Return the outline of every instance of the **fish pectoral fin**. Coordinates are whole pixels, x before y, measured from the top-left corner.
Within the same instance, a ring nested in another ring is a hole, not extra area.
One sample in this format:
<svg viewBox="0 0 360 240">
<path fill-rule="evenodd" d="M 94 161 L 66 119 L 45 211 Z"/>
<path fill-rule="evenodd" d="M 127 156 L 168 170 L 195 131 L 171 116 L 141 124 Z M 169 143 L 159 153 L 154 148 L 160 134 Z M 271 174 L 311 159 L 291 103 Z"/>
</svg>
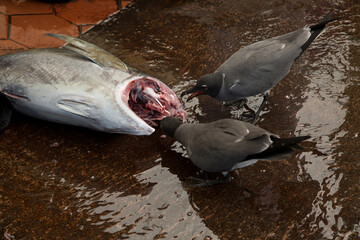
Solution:
<svg viewBox="0 0 360 240">
<path fill-rule="evenodd" d="M 83 101 L 68 99 L 62 99 L 57 102 L 57 107 L 62 110 L 82 117 L 88 118 L 92 118 L 91 115 L 91 109 L 94 108 L 90 104 Z"/>
<path fill-rule="evenodd" d="M 0 92 L 5 95 L 9 98 L 17 100 L 19 99 L 21 100 L 25 100 L 29 101 L 31 100 L 27 97 L 21 94 L 14 93 L 10 93 L 10 91 L 3 90 L 1 91 Z"/>
<path fill-rule="evenodd" d="M 84 56 L 99 65 L 103 67 L 108 67 L 118 69 L 130 73 L 130 70 L 128 66 L 118 58 L 110 53 L 93 44 L 87 42 L 78 38 L 71 37 L 63 34 L 49 33 L 45 35 L 57 38 L 66 42 L 73 46 L 63 46 L 66 48 L 83 56 Z"/>
<path fill-rule="evenodd" d="M 6 129 L 10 122 L 12 113 L 12 106 L 10 102 L 7 98 L 7 97 L 0 93 L 0 132 L 1 132 L 5 129 Z"/>
</svg>

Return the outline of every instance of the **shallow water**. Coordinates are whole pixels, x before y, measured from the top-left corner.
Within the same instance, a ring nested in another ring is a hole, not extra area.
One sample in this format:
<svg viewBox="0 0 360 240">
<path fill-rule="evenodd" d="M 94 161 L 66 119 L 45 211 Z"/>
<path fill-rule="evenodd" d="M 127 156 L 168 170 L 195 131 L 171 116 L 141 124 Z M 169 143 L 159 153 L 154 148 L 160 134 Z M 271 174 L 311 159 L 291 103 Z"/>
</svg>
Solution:
<svg viewBox="0 0 360 240">
<path fill-rule="evenodd" d="M 261 162 L 233 173 L 231 183 L 201 188 L 191 187 L 189 177 L 198 175 L 198 169 L 188 160 L 182 146 L 169 138 L 162 138 L 163 131 L 158 130 L 149 137 L 104 134 L 78 128 L 54 124 L 16 115 L 8 130 L 1 135 L 0 156 L 0 230 L 4 236 L 12 236 L 16 239 L 32 238 L 87 239 L 312 239 L 360 239 L 359 151 L 360 63 L 360 4 L 355 1 L 273 1 L 177 1 L 139 1 L 95 27 L 82 37 L 113 53 L 129 64 L 164 81 L 178 94 L 189 87 L 199 76 L 213 71 L 228 57 L 239 48 L 253 42 L 288 32 L 317 21 L 329 11 L 345 17 L 330 24 L 328 28 L 296 62 L 288 76 L 271 90 L 269 101 L 257 125 L 281 136 L 312 135 L 311 139 L 302 144 L 304 150 L 298 152 L 285 162 Z M 237 117 L 242 112 L 234 108 L 225 106 L 206 96 L 202 96 L 185 104 L 191 122 L 205 122 L 227 117 Z M 249 99 L 249 107 L 257 108 L 262 100 L 260 96 Z"/>
</svg>

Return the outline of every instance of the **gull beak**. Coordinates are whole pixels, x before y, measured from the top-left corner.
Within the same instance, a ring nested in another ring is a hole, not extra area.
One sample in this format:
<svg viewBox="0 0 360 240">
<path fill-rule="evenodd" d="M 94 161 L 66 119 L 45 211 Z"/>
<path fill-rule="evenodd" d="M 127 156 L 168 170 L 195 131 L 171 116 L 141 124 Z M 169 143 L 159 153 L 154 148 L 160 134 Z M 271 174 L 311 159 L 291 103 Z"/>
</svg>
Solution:
<svg viewBox="0 0 360 240">
<path fill-rule="evenodd" d="M 182 92 L 180 96 L 183 97 L 185 95 L 190 93 L 191 89 L 183 92 Z"/>
<path fill-rule="evenodd" d="M 193 93 L 188 97 L 187 102 L 191 100 L 193 98 L 197 96 L 205 94 L 205 91 L 200 91 L 202 90 L 198 91 L 191 92 L 189 93 Z"/>
<path fill-rule="evenodd" d="M 181 97 L 183 97 L 185 95 L 192 93 L 186 101 L 187 102 L 191 100 L 193 98 L 200 95 L 206 94 L 206 90 L 199 90 L 199 88 L 195 88 L 195 87 L 193 88 L 188 90 L 181 93 Z"/>
</svg>

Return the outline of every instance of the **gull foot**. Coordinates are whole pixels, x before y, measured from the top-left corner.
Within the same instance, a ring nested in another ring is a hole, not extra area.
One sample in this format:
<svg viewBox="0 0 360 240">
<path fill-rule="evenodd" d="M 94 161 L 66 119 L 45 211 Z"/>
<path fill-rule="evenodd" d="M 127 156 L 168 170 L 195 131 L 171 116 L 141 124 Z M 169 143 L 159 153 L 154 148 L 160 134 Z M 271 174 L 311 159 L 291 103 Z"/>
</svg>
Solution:
<svg viewBox="0 0 360 240">
<path fill-rule="evenodd" d="M 224 183 L 230 182 L 231 180 L 231 179 L 230 175 L 228 175 L 223 179 L 206 179 L 194 177 L 190 177 L 188 178 L 194 182 L 198 182 L 197 183 L 193 183 L 189 184 L 190 186 L 197 187 L 211 186 L 215 184 Z"/>
</svg>

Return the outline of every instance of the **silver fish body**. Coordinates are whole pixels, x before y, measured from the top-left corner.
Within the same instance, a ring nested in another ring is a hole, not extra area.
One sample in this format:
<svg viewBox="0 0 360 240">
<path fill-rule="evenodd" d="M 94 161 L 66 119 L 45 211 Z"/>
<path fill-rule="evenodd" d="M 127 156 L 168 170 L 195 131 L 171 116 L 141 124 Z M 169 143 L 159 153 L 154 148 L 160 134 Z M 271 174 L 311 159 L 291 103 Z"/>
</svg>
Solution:
<svg viewBox="0 0 360 240">
<path fill-rule="evenodd" d="M 131 107 L 139 102 L 138 98 L 145 99 L 138 111 L 143 109 L 145 118 L 152 114 L 153 109 L 157 110 L 158 120 L 170 115 L 179 116 L 184 119 L 185 115 L 182 104 L 171 90 L 164 84 L 155 78 L 140 73 L 133 70 L 114 56 L 95 46 L 84 41 L 66 36 L 56 34 L 52 35 L 69 42 L 73 45 L 62 48 L 37 49 L 0 56 L 0 92 L 8 98 L 14 109 L 24 114 L 37 118 L 54 122 L 89 128 L 95 130 L 113 133 L 122 133 L 136 135 L 150 135 L 154 130 L 147 120 L 138 116 Z M 130 97 L 133 91 L 139 91 L 139 96 Z M 136 89 L 137 85 L 133 83 L 139 81 L 140 89 Z M 92 52 L 90 56 L 87 52 Z M 147 85 L 143 86 L 145 81 Z"/>
</svg>

